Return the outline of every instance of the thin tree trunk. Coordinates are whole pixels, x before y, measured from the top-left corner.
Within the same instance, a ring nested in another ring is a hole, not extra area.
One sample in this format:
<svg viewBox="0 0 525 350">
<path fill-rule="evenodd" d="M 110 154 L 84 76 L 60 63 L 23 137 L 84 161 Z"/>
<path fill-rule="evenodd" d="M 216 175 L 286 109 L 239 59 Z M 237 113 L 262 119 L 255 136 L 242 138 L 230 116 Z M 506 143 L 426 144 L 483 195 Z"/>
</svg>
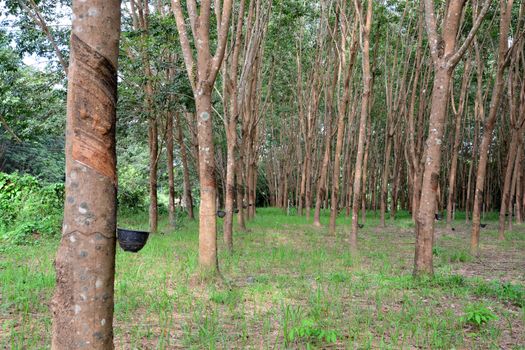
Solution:
<svg viewBox="0 0 525 350">
<path fill-rule="evenodd" d="M 467 93 L 470 77 L 470 62 L 467 58 L 465 62 L 465 67 L 464 69 L 459 102 L 459 107 L 455 114 L 456 119 L 455 128 L 454 140 L 451 164 L 450 168 L 448 189 L 446 227 L 451 230 L 453 204 L 454 206 L 456 193 L 455 195 L 456 178 L 458 163 L 459 151 L 461 139 L 461 123 L 463 116 L 464 109 L 467 97 Z"/>
<path fill-rule="evenodd" d="M 218 270 L 216 219 L 216 211 L 217 187 L 215 175 L 215 164 L 214 153 L 213 132 L 211 120 L 211 89 L 198 96 L 196 103 L 198 119 L 199 164 L 200 184 L 199 229 L 199 265 L 206 270 L 213 272 L 213 270 Z"/>
<path fill-rule="evenodd" d="M 350 238 L 350 248 L 352 252 L 357 252 L 358 216 L 361 194 L 361 189 L 365 141 L 367 120 L 369 112 L 369 108 L 368 104 L 370 99 L 372 78 L 370 70 L 369 41 L 371 28 L 372 18 L 373 0 L 368 0 L 368 4 L 366 13 L 366 22 L 363 22 L 365 19 L 361 18 L 360 22 L 362 59 L 363 79 L 363 91 L 361 105 L 361 111 L 359 127 L 359 131 L 353 189 L 352 214 L 352 226 Z M 356 7 L 356 12 L 360 13 L 360 9 Z"/>
<path fill-rule="evenodd" d="M 426 142 L 426 152 L 424 156 L 424 168 L 420 202 L 416 224 L 416 236 L 414 270 L 414 276 L 433 275 L 433 259 L 434 222 L 437 205 L 436 197 L 439 186 L 439 178 L 441 162 L 441 145 L 443 141 L 444 128 L 451 78 L 455 67 L 469 46 L 489 6 L 487 1 L 482 11 L 462 45 L 456 49 L 457 34 L 460 28 L 461 14 L 465 5 L 464 0 L 453 0 L 448 4 L 443 25 L 443 33 L 438 36 L 434 11 L 434 2 L 430 0 L 425 0 L 425 17 L 427 33 L 429 38 L 429 43 L 435 71 L 429 124 L 429 132 Z M 438 43 L 443 39 L 443 50 L 438 49 Z"/>
<path fill-rule="evenodd" d="M 244 211 L 245 211 L 243 200 L 243 195 L 244 191 L 242 187 L 243 182 L 242 179 L 242 158 L 240 158 L 236 166 L 236 195 L 238 212 L 237 219 L 237 224 L 240 231 L 246 231 L 245 219 L 245 215 Z"/>
<path fill-rule="evenodd" d="M 508 211 L 509 213 L 509 230 L 513 230 L 513 220 L 515 212 L 514 197 L 515 199 L 518 174 L 518 169 L 519 159 L 521 156 L 522 149 L 518 149 L 517 155 L 515 161 L 514 168 L 513 177 L 510 194 L 510 206 Z M 498 238 L 501 240 L 505 240 L 504 234 Z"/>
<path fill-rule="evenodd" d="M 180 114 L 176 114 L 177 130 L 177 140 L 179 145 L 182 165 L 183 169 L 183 180 L 184 202 L 190 220 L 194 220 L 194 208 L 189 171 L 189 165 L 188 165 L 186 148 L 184 143 L 181 122 Z"/>
<path fill-rule="evenodd" d="M 340 162 L 343 145 L 345 129 L 345 122 L 346 112 L 350 96 L 350 78 L 353 66 L 353 60 L 352 58 L 349 66 L 348 71 L 345 77 L 342 101 L 339 107 L 338 112 L 337 131 L 335 152 L 333 166 L 332 182 L 331 201 L 331 208 L 329 228 L 329 233 L 334 236 L 336 227 L 336 220 L 338 213 L 338 207 L 339 187 L 341 167 Z M 355 44 L 354 47 L 354 52 L 351 57 L 355 57 Z"/>
<path fill-rule="evenodd" d="M 150 116 L 148 123 L 149 154 L 149 191 L 150 195 L 149 216 L 150 233 L 156 233 L 158 229 L 158 207 L 157 184 L 158 153 L 158 128 L 156 119 Z"/>
<path fill-rule="evenodd" d="M 386 227 L 385 219 L 385 215 L 387 208 L 388 189 L 389 171 L 390 173 L 389 165 L 391 152 L 393 128 L 390 124 L 386 131 L 387 132 L 385 144 L 384 166 L 382 175 L 381 190 L 380 218 L 381 227 Z"/>
<path fill-rule="evenodd" d="M 323 159 L 322 166 L 320 171 L 321 173 L 318 182 L 316 197 L 316 205 L 314 213 L 314 225 L 321 228 L 320 217 L 321 204 L 327 194 L 326 179 L 327 181 L 328 168 L 330 157 L 331 148 L 332 128 L 332 111 L 330 106 L 328 109 L 326 112 L 325 123 L 325 142 Z M 334 93 L 330 92 L 326 95 L 328 96 L 327 103 L 331 106 L 333 94 Z M 333 90 L 335 88 L 337 80 L 337 74 L 334 78 Z"/>
<path fill-rule="evenodd" d="M 166 149 L 167 158 L 167 162 L 169 199 L 168 211 L 169 215 L 169 222 L 171 227 L 173 228 L 176 226 L 175 219 L 175 196 L 174 171 L 173 150 L 174 146 L 173 133 L 173 116 L 168 112 L 167 119 Z"/>
<path fill-rule="evenodd" d="M 502 196 L 499 215 L 499 231 L 498 229 L 499 237 L 498 235 L 499 240 L 503 240 L 504 238 L 506 214 L 508 210 L 508 212 L 513 212 L 509 206 L 510 202 L 512 176 L 514 172 L 514 166 L 516 162 L 517 146 L 517 134 L 513 129 L 508 156 L 506 170 L 504 180 L 504 185 L 502 191 Z"/>
<path fill-rule="evenodd" d="M 211 3 L 207 1 L 200 4 L 200 8 L 197 15 L 196 2 L 192 0 L 187 3 L 188 13 L 194 41 L 196 45 L 197 59 L 195 64 L 192 49 L 186 28 L 186 22 L 180 1 L 172 1 L 172 9 L 175 18 L 186 69 L 196 102 L 198 143 L 199 147 L 198 155 L 200 186 L 199 237 L 199 266 L 202 271 L 214 274 L 218 274 L 217 243 L 217 230 L 216 209 L 217 189 L 215 169 L 215 156 L 213 138 L 213 127 L 211 115 L 211 100 L 212 90 L 219 70 L 223 62 L 229 28 L 229 23 L 232 10 L 232 0 L 223 0 L 221 9 L 217 2 L 215 8 L 217 28 L 217 39 L 216 50 L 213 56 L 210 51 L 210 25 Z"/>
<path fill-rule="evenodd" d="M 492 139 L 492 135 L 497 117 L 505 83 L 504 74 L 506 66 L 505 57 L 508 47 L 508 36 L 513 0 L 500 0 L 500 17 L 499 42 L 496 77 L 493 89 L 489 113 L 483 129 L 483 135 L 479 151 L 479 159 L 476 180 L 472 218 L 471 244 L 470 248 L 473 255 L 479 254 L 479 241 L 480 231 L 481 209 L 483 194 L 483 190 L 485 186 L 486 170 L 488 160 L 489 148 Z"/>
<path fill-rule="evenodd" d="M 444 123 L 446 112 L 446 104 L 448 96 L 452 71 L 448 69 L 444 70 L 437 69 L 435 76 L 432 97 L 432 105 L 430 115 L 430 119 L 429 130 L 432 130 L 428 137 L 426 142 L 427 150 L 421 190 L 421 198 L 416 225 L 416 246 L 414 275 L 427 274 L 432 276 L 433 272 L 432 252 L 434 229 L 434 223 L 436 207 L 436 195 L 438 187 L 439 169 L 441 158 L 441 145 L 444 129 Z"/>
</svg>

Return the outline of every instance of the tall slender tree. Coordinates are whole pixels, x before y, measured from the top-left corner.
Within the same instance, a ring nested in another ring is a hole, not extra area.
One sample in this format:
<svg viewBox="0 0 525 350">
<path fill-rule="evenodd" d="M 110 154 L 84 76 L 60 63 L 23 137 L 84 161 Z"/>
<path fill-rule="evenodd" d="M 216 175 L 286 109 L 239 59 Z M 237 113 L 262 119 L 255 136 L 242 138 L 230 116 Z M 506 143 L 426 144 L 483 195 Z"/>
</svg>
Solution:
<svg viewBox="0 0 525 350">
<path fill-rule="evenodd" d="M 451 80 L 454 69 L 468 48 L 478 29 L 484 16 L 488 10 L 491 0 L 487 0 L 466 38 L 460 47 L 456 48 L 463 10 L 465 5 L 465 0 L 452 0 L 448 2 L 442 25 L 442 34 L 438 33 L 437 24 L 433 0 L 424 0 L 426 28 L 434 70 L 434 77 L 428 134 L 426 142 L 426 149 L 424 155 L 424 166 L 421 190 L 421 197 L 416 222 L 416 243 L 415 252 L 414 275 L 433 274 L 432 250 L 434 235 L 434 223 L 437 206 L 436 200 L 439 184 L 439 177 L 441 161 L 441 150 L 443 139 L 446 113 Z"/>
<path fill-rule="evenodd" d="M 217 188 L 215 170 L 211 99 L 214 84 L 223 60 L 226 46 L 233 0 L 223 0 L 221 11 L 220 1 L 215 1 L 215 13 L 218 30 L 218 34 L 215 54 L 212 56 L 210 49 L 210 32 L 211 0 L 203 0 L 198 7 L 196 0 L 187 0 L 186 4 L 189 18 L 189 22 L 196 49 L 196 64 L 186 27 L 185 16 L 183 12 L 180 0 L 171 0 L 172 8 L 176 21 L 185 64 L 192 88 L 196 104 L 199 151 L 198 157 L 200 181 L 199 234 L 199 264 L 201 268 L 213 273 L 218 271 L 217 248 L 217 231 L 216 208 Z"/>
<path fill-rule="evenodd" d="M 479 150 L 479 159 L 477 171 L 472 218 L 471 245 L 470 249 L 472 254 L 478 254 L 479 245 L 481 210 L 483 195 L 483 190 L 485 186 L 486 171 L 488 159 L 489 149 L 493 136 L 494 127 L 497 118 L 505 83 L 505 79 L 504 75 L 509 62 L 507 55 L 508 47 L 509 49 L 508 34 L 511 20 L 513 0 L 500 0 L 500 12 L 499 41 L 498 45 L 496 74 L 488 116 L 484 122 L 483 134 Z"/>
<path fill-rule="evenodd" d="M 372 23 L 373 1 L 368 0 L 367 7 L 364 17 L 361 7 L 361 3 L 357 0 L 355 0 L 356 13 L 359 20 L 360 30 L 360 43 L 362 54 L 363 88 L 359 126 L 359 131 L 353 189 L 352 212 L 352 225 L 350 239 L 350 246 L 353 251 L 357 251 L 358 216 L 361 197 L 363 163 L 365 148 L 366 126 L 369 113 L 369 105 L 372 86 L 372 77 L 370 67 L 370 35 Z"/>
</svg>

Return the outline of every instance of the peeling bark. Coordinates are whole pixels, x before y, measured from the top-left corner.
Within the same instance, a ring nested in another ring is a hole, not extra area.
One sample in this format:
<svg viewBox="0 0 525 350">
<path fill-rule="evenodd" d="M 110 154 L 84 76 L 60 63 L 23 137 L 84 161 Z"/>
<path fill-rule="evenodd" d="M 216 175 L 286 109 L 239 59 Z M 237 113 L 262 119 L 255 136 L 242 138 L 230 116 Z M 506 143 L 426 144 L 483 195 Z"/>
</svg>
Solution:
<svg viewBox="0 0 525 350">
<path fill-rule="evenodd" d="M 117 64 L 120 29 L 120 1 L 106 0 L 102 1 L 73 1 L 73 26 L 71 38 L 71 54 L 67 106 L 66 149 L 66 195 L 62 236 L 55 261 L 56 277 L 56 288 L 51 304 L 53 314 L 52 349 L 113 349 L 113 312 L 116 228 L 116 169 L 115 136 L 117 87 Z"/>
</svg>

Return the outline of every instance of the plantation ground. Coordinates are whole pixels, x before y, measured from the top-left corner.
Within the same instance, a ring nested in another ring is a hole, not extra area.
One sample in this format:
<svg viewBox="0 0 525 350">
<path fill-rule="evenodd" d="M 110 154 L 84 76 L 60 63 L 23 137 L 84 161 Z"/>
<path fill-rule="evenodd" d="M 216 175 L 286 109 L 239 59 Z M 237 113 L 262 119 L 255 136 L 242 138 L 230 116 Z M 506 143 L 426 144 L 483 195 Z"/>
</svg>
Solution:
<svg viewBox="0 0 525 350">
<path fill-rule="evenodd" d="M 187 221 L 175 231 L 168 230 L 164 218 L 160 234 L 152 236 L 144 249 L 139 254 L 128 254 L 118 249 L 115 304 L 115 341 L 117 349 L 200 349 L 207 348 L 236 349 L 330 348 L 389 349 L 412 348 L 452 349 L 525 349 L 524 287 L 525 283 L 525 226 L 516 226 L 503 242 L 497 241 L 496 222 L 492 220 L 482 234 L 480 259 L 468 255 L 469 228 L 458 219 L 454 232 L 445 231 L 443 222 L 437 224 L 438 238 L 435 250 L 436 279 L 415 281 L 411 276 L 414 246 L 413 227 L 407 213 L 383 230 L 371 212 L 359 236 L 360 256 L 350 256 L 347 241 L 348 220 L 340 218 L 338 236 L 327 236 L 327 229 L 316 229 L 303 218 L 287 216 L 277 209 L 259 209 L 257 219 L 249 224 L 249 231 L 235 234 L 236 253 L 232 256 L 220 253 L 220 264 L 224 282 L 205 284 L 195 274 L 197 259 L 197 225 Z M 49 304 L 54 285 L 53 259 L 58 242 L 44 241 L 32 246 L 4 247 L 0 253 L 0 347 L 11 349 L 45 349 L 50 347 L 51 319 Z M 486 309 L 497 317 L 478 327 L 463 316 L 469 308 L 479 315 Z M 119 227 L 147 228 L 147 216 L 135 215 L 120 218 Z"/>
</svg>

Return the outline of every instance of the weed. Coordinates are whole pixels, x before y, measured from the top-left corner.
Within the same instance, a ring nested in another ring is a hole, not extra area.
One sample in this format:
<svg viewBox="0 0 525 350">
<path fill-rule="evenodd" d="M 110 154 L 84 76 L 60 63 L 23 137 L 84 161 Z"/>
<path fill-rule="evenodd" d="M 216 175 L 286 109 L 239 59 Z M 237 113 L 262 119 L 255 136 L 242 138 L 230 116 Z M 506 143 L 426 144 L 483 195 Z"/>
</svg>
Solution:
<svg viewBox="0 0 525 350">
<path fill-rule="evenodd" d="M 349 274 L 345 272 L 335 272 L 328 275 L 327 278 L 329 281 L 337 283 L 341 283 L 349 281 L 351 278 L 350 274 Z"/>
<path fill-rule="evenodd" d="M 339 335 L 337 331 L 333 330 L 325 329 L 321 328 L 311 319 L 303 319 L 300 326 L 297 326 L 291 329 L 287 335 L 288 341 L 292 342 L 296 342 L 301 340 L 330 343 L 335 343 Z"/>
<path fill-rule="evenodd" d="M 241 295 L 238 290 L 232 289 L 234 290 L 223 290 L 225 291 L 213 290 L 210 294 L 210 300 L 214 302 L 214 303 L 227 305 L 231 306 L 235 306 L 240 300 L 241 299 Z"/>
<path fill-rule="evenodd" d="M 525 287 L 521 285 L 508 283 L 502 283 L 498 281 L 486 282 L 481 280 L 477 282 L 473 288 L 473 293 L 478 296 L 482 296 L 495 297 L 503 301 L 508 302 L 516 306 L 523 308 L 525 307 Z"/>
<path fill-rule="evenodd" d="M 463 322 L 471 324 L 479 328 L 484 324 L 492 320 L 496 320 L 497 317 L 491 310 L 481 303 L 473 303 L 475 304 L 470 304 L 465 307 L 464 311 L 464 315 L 461 319 Z"/>
</svg>

